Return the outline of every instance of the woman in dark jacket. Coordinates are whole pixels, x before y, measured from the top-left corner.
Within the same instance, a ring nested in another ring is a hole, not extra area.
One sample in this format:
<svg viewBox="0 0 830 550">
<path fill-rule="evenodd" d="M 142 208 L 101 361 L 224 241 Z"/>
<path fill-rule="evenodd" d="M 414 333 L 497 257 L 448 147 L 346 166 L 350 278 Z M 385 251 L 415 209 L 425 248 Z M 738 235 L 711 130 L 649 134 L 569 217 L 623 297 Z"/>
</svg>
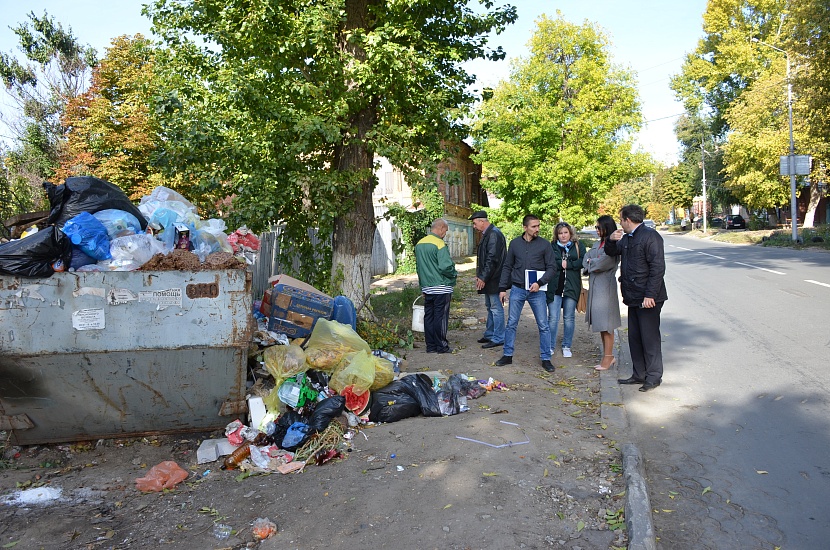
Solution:
<svg viewBox="0 0 830 550">
<path fill-rule="evenodd" d="M 572 356 L 571 347 L 575 326 L 575 311 L 582 287 L 581 278 L 585 246 L 576 239 L 574 229 L 566 222 L 561 222 L 554 227 L 552 243 L 555 270 L 546 290 L 551 338 L 551 354 L 553 355 L 556 345 L 556 339 L 558 330 L 560 311 L 564 311 L 563 320 L 562 356 L 567 358 Z"/>
<path fill-rule="evenodd" d="M 621 326 L 621 319 L 616 274 L 620 262 L 619 257 L 606 255 L 605 250 L 606 239 L 617 229 L 616 224 L 611 216 L 603 215 L 598 218 L 595 226 L 599 239 L 586 254 L 583 262 L 585 271 L 589 276 L 589 288 L 587 304 L 586 319 L 592 332 L 600 332 L 602 342 L 603 354 L 600 364 L 595 366 L 595 370 L 608 370 L 616 361 L 613 354 L 614 330 Z"/>
</svg>

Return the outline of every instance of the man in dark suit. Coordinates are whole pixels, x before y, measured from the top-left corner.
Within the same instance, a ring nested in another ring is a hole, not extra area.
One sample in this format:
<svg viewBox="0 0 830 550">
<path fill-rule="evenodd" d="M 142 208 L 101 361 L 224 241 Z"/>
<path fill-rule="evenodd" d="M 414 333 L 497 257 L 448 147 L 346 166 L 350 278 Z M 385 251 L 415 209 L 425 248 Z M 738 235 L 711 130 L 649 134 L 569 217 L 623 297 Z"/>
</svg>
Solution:
<svg viewBox="0 0 830 550">
<path fill-rule="evenodd" d="M 632 377 L 618 380 L 619 384 L 642 384 L 639 390 L 645 392 L 652 390 L 661 384 L 663 372 L 660 326 L 660 315 L 663 304 L 668 298 L 664 281 L 665 265 L 663 239 L 656 230 L 642 225 L 645 214 L 641 206 L 632 204 L 622 208 L 620 212 L 621 228 L 611 234 L 605 247 L 608 256 L 621 256 L 621 274 L 619 279 L 623 301 L 628 307 L 629 345 L 633 369 Z"/>
<path fill-rule="evenodd" d="M 477 211 L 469 218 L 473 223 L 474 228 L 482 234 L 477 251 L 477 260 L 475 281 L 477 292 L 484 295 L 487 312 L 486 328 L 482 338 L 478 340 L 485 349 L 502 346 L 505 338 L 505 319 L 503 306 L 499 298 L 499 281 L 506 254 L 506 241 L 504 236 L 498 228 L 489 222 L 487 213 L 483 211 Z"/>
</svg>

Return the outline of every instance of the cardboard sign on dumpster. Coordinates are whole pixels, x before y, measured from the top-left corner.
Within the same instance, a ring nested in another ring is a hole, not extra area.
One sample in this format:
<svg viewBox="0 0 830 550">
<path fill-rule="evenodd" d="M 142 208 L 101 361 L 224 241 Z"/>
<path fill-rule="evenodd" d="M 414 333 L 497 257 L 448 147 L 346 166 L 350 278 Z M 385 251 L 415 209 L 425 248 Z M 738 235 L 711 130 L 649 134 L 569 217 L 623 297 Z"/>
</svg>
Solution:
<svg viewBox="0 0 830 550">
<path fill-rule="evenodd" d="M 268 310 L 269 319 L 268 329 L 275 332 L 283 333 L 292 338 L 303 338 L 309 336 L 317 319 L 321 317 L 328 318 L 332 315 L 334 300 L 306 283 L 285 275 L 279 275 L 268 280 L 273 284 L 272 288 L 265 291 L 262 302 L 264 306 L 260 309 Z"/>
</svg>

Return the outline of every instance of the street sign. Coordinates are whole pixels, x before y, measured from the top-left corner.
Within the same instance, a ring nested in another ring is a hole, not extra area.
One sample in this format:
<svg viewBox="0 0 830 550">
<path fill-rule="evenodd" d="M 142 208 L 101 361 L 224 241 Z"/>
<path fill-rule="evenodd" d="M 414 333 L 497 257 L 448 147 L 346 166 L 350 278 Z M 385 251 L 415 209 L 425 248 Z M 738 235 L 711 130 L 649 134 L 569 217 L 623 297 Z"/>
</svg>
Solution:
<svg viewBox="0 0 830 550">
<path fill-rule="evenodd" d="M 794 175 L 809 175 L 811 168 L 811 163 L 812 159 L 810 155 L 793 155 Z M 780 156 L 780 175 L 786 176 L 790 175 L 789 166 L 789 155 Z"/>
</svg>

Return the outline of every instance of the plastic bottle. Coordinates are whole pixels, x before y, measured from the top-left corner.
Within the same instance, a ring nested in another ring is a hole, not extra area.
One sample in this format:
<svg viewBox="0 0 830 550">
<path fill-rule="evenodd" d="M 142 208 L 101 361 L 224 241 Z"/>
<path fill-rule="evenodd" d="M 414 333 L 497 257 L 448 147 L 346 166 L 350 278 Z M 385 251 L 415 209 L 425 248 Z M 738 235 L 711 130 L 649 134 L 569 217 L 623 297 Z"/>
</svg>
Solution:
<svg viewBox="0 0 830 550">
<path fill-rule="evenodd" d="M 225 458 L 223 465 L 221 467 L 222 470 L 237 468 L 244 460 L 250 456 L 250 443 L 246 442 L 232 452 L 229 456 Z"/>
</svg>

